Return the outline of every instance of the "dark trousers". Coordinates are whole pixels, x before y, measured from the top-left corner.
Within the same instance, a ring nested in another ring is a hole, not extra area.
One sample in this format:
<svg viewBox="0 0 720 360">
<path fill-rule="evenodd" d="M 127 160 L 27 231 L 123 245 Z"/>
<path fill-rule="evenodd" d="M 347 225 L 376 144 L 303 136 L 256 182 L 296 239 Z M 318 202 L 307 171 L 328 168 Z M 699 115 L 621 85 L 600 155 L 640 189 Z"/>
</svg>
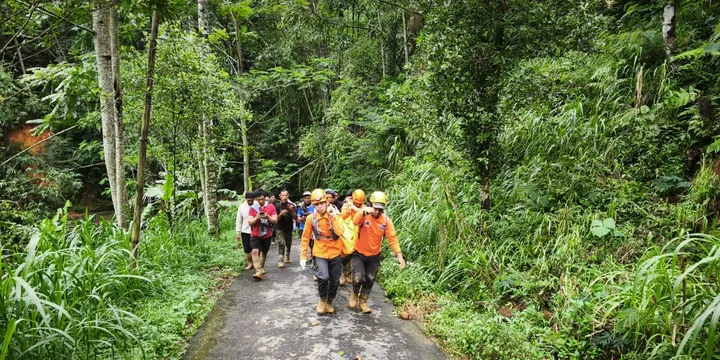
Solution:
<svg viewBox="0 0 720 360">
<path fill-rule="evenodd" d="M 342 274 L 345 275 L 350 275 L 351 273 L 351 264 L 350 266 L 351 259 L 351 255 L 347 255 L 349 256 L 342 257 Z"/>
<path fill-rule="evenodd" d="M 341 274 L 342 262 L 341 258 L 339 256 L 332 259 L 327 259 L 316 257 L 315 260 L 317 267 L 315 274 L 318 278 L 318 289 L 320 298 L 329 302 L 332 302 L 336 296 L 339 284 L 339 279 Z"/>
<path fill-rule="evenodd" d="M 290 251 L 292 243 L 292 231 L 287 232 L 279 228 L 276 232 L 278 241 L 278 246 L 279 252 L 278 250 L 279 257 L 282 261 L 283 256 L 289 258 L 290 254 Z"/>
<path fill-rule="evenodd" d="M 380 254 L 373 256 L 366 256 L 356 251 L 351 255 L 351 265 L 353 276 L 353 292 L 356 294 L 365 295 L 369 295 L 376 279 L 380 264 Z"/>
<path fill-rule="evenodd" d="M 251 237 L 249 233 L 241 233 L 242 245 L 243 245 L 244 253 L 250 253 L 252 252 L 252 248 L 250 244 L 250 239 Z"/>
</svg>

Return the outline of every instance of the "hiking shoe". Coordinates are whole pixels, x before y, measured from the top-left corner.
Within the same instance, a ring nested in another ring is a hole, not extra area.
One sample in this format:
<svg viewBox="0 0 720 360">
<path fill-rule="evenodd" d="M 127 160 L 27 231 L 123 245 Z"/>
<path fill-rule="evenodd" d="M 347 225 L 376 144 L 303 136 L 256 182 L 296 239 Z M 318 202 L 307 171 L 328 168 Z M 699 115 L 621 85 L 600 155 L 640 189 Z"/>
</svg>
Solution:
<svg viewBox="0 0 720 360">
<path fill-rule="evenodd" d="M 366 313 L 371 313 L 371 310 L 367 303 L 368 299 L 368 295 L 361 295 L 360 298 L 360 304 L 359 302 L 361 312 Z"/>
<path fill-rule="evenodd" d="M 322 299 L 320 299 L 316 307 L 316 310 L 317 314 L 325 314 L 327 310 L 326 307 L 326 301 Z"/>
<path fill-rule="evenodd" d="M 285 258 L 284 262 L 286 263 L 290 263 L 290 257 L 289 255 L 285 255 Z"/>
<path fill-rule="evenodd" d="M 279 261 L 278 266 L 278 268 L 284 268 L 285 266 L 283 261 Z"/>
<path fill-rule="evenodd" d="M 335 310 L 333 306 L 331 301 L 327 301 L 325 305 L 326 313 L 330 314 L 334 314 Z"/>
<path fill-rule="evenodd" d="M 348 304 L 349 308 L 353 309 L 357 307 L 358 301 L 358 295 L 353 292 L 351 295 L 350 299 Z"/>
<path fill-rule="evenodd" d="M 258 281 L 262 280 L 263 273 L 260 271 L 258 271 L 252 276 L 254 280 Z"/>
</svg>

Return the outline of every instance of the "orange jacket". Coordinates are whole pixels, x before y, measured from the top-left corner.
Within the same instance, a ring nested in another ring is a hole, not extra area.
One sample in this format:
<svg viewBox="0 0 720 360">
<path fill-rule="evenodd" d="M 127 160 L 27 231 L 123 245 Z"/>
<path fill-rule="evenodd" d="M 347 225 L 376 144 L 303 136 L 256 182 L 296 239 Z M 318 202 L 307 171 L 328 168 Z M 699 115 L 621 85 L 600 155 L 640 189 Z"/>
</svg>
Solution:
<svg viewBox="0 0 720 360">
<path fill-rule="evenodd" d="M 358 212 L 353 219 L 354 226 L 360 226 L 359 236 L 355 244 L 355 250 L 366 256 L 372 256 L 380 254 L 383 236 L 385 236 L 392 251 L 397 254 L 401 252 L 396 232 L 393 224 L 389 217 L 384 214 L 377 218 L 377 219 L 370 215 L 366 215 L 362 212 Z"/>
<path fill-rule="evenodd" d="M 321 239 L 314 240 L 313 255 L 320 258 L 328 259 L 332 259 L 341 255 L 342 243 L 342 239 L 333 240 L 330 228 L 330 221 L 328 213 L 321 215 L 316 212 L 307 217 L 301 239 L 301 260 L 307 260 L 307 252 L 311 238 L 313 237 L 313 217 L 317 216 L 317 226 Z M 339 236 L 344 233 L 344 226 L 339 216 L 333 216 L 332 221 L 335 234 Z"/>
</svg>

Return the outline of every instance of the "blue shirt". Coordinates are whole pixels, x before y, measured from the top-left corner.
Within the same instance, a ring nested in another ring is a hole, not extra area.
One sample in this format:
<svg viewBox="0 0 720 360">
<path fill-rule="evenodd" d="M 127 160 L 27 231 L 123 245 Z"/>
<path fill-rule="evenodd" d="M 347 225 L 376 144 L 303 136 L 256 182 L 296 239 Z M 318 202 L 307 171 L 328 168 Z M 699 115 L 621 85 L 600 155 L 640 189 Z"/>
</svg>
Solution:
<svg viewBox="0 0 720 360">
<path fill-rule="evenodd" d="M 307 212 L 303 210 L 303 208 L 299 206 L 297 211 L 297 215 L 298 217 L 303 216 L 307 216 L 314 213 L 314 205 L 309 205 L 307 208 Z M 301 231 L 304 230 L 305 222 L 303 221 L 299 223 L 299 228 Z"/>
</svg>

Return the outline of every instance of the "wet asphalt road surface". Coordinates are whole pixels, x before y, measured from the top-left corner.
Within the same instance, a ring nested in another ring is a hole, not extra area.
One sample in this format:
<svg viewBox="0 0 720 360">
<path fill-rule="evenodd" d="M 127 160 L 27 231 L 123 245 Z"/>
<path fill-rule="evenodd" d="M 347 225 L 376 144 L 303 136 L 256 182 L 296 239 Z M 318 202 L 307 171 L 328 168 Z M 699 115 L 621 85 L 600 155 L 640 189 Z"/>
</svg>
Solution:
<svg viewBox="0 0 720 360">
<path fill-rule="evenodd" d="M 261 282 L 254 282 L 251 277 L 254 270 L 244 271 L 218 301 L 215 307 L 195 336 L 191 339 L 183 359 L 340 359 L 447 359 L 446 355 L 411 321 L 402 320 L 393 314 L 393 307 L 390 300 L 385 300 L 383 291 L 376 283 L 368 301 L 373 313 L 365 314 L 348 308 L 347 304 L 351 291 L 350 285 L 339 288 L 338 295 L 333 304 L 335 308 L 335 315 L 317 315 L 315 309 L 318 299 L 316 283 L 312 279 L 312 270 L 301 270 L 299 263 L 299 240 L 295 238 L 291 253 L 291 262 L 282 269 L 277 267 L 277 244 L 271 247 L 265 267 L 267 272 Z"/>
</svg>

